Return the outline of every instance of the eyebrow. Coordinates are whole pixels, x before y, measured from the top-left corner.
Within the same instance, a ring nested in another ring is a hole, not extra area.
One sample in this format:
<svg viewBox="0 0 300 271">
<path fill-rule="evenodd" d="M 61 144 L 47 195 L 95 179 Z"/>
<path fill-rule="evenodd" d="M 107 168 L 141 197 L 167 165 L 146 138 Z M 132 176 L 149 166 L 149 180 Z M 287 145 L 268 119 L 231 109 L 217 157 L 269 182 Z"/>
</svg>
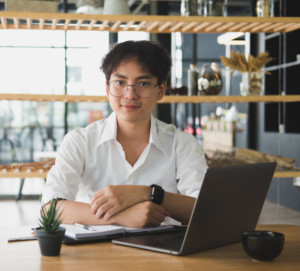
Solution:
<svg viewBox="0 0 300 271">
<path fill-rule="evenodd" d="M 142 75 L 136 78 L 137 80 L 146 79 L 150 79 L 154 77 L 150 75 Z M 124 79 L 127 79 L 127 77 L 121 74 L 117 73 L 111 76 L 120 78 Z"/>
</svg>

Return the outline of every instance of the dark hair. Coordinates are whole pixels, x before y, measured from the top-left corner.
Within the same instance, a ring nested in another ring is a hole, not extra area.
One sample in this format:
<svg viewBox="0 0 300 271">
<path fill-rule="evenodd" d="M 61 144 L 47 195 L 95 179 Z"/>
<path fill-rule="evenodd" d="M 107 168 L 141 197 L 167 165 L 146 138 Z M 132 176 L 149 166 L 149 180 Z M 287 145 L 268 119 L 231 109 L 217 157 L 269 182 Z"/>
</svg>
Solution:
<svg viewBox="0 0 300 271">
<path fill-rule="evenodd" d="M 171 59 L 169 55 L 165 49 L 156 43 L 144 40 L 145 41 L 126 41 L 121 43 L 115 44 L 108 54 L 103 58 L 101 68 L 106 76 L 106 80 L 109 81 L 112 73 L 120 64 L 122 61 L 134 58 L 136 58 L 141 67 L 152 75 L 157 77 L 159 85 L 166 80 L 170 72 L 171 63 Z"/>
</svg>

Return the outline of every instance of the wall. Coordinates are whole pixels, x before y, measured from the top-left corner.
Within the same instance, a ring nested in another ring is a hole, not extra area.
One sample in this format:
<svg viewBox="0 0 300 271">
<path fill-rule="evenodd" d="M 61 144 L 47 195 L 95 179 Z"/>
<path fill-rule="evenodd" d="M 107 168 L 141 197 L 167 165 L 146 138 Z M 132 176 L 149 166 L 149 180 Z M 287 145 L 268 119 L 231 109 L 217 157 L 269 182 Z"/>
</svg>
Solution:
<svg viewBox="0 0 300 271">
<path fill-rule="evenodd" d="M 250 133 L 254 143 L 258 149 L 264 152 L 275 155 L 279 155 L 296 159 L 296 166 L 300 168 L 300 149 L 299 145 L 300 139 L 300 127 L 299 123 L 300 107 L 300 103 L 287 103 L 280 106 L 279 108 L 278 104 L 269 105 L 263 104 L 257 104 L 253 110 L 255 116 L 253 128 Z M 281 35 L 273 39 L 266 41 L 264 35 L 258 35 L 256 44 L 252 44 L 252 52 L 269 51 L 275 59 L 270 65 L 273 65 L 292 62 L 296 60 L 296 55 L 300 53 L 300 31 L 293 31 L 293 32 Z M 267 94 L 278 94 L 282 91 L 287 94 L 300 94 L 299 79 L 299 75 L 300 65 L 285 69 L 279 69 L 272 72 L 270 76 L 267 76 L 265 90 Z M 300 211 L 300 187 L 293 186 L 293 178 L 281 178 L 273 180 L 268 196 L 269 201 L 278 202 L 287 207 Z M 287 0 L 282 2 L 281 11 L 282 16 L 300 16 L 300 1 Z M 280 134 L 279 123 L 284 131 Z"/>
</svg>

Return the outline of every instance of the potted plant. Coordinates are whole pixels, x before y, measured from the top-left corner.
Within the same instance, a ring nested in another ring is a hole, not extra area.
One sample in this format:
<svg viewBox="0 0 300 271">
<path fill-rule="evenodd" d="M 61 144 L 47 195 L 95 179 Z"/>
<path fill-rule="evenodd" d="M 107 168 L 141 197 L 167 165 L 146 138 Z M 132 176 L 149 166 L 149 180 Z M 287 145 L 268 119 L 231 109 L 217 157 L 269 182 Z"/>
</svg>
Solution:
<svg viewBox="0 0 300 271">
<path fill-rule="evenodd" d="M 58 198 L 53 198 L 48 206 L 46 205 L 42 205 L 41 210 L 41 216 L 39 219 L 39 227 L 35 229 L 39 244 L 42 255 L 47 256 L 59 256 L 60 254 L 61 247 L 65 232 L 64 228 L 60 227 L 61 221 L 61 216 L 62 212 L 59 212 L 60 204 L 61 206 L 62 201 L 58 204 Z"/>
</svg>

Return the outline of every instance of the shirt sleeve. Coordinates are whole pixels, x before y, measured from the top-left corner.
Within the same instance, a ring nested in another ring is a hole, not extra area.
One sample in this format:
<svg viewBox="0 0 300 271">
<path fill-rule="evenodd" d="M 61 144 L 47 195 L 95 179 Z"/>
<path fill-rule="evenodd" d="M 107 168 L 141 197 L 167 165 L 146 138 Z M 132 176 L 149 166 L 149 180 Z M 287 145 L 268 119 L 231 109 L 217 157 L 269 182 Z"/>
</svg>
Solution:
<svg viewBox="0 0 300 271">
<path fill-rule="evenodd" d="M 204 150 L 196 138 L 186 132 L 178 131 L 175 137 L 176 161 L 176 178 L 178 182 L 177 188 L 180 193 L 186 195 L 194 197 L 198 197 L 199 192 L 202 185 L 203 180 L 208 167 L 206 162 Z"/>
<path fill-rule="evenodd" d="M 83 134 L 83 132 L 78 129 L 67 134 L 64 138 L 60 146 L 56 156 L 55 164 L 48 173 L 46 182 L 46 186 L 43 192 L 42 199 L 43 204 L 47 203 L 53 198 L 61 198 L 69 200 L 75 200 L 81 181 L 81 177 L 85 164 L 85 152 L 84 152 L 86 143 Z"/>
</svg>

